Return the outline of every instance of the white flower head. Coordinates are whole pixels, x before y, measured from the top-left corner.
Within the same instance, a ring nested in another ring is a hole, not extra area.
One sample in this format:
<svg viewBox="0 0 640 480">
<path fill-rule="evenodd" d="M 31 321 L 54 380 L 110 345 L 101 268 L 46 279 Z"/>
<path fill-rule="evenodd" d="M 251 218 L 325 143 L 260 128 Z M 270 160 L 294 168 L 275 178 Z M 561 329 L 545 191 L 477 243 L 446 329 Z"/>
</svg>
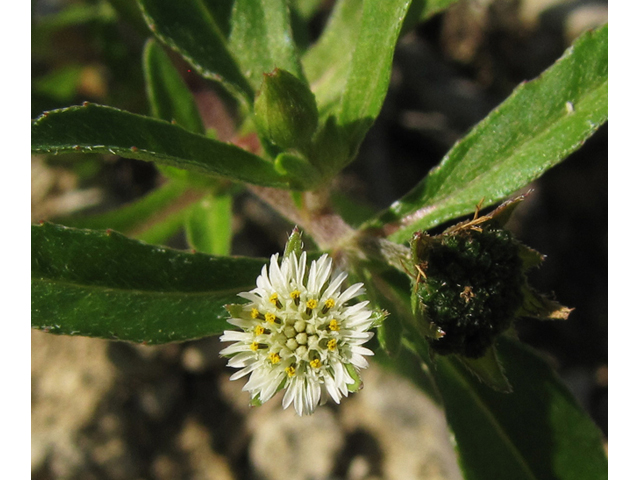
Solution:
<svg viewBox="0 0 640 480">
<path fill-rule="evenodd" d="M 280 390 L 284 388 L 283 409 L 293 405 L 298 415 L 310 414 L 330 397 L 337 403 L 360 383 L 358 371 L 369 366 L 364 356 L 373 355 L 372 351 L 362 346 L 374 335 L 369 330 L 374 322 L 367 300 L 348 307 L 347 302 L 365 292 L 362 283 L 355 284 L 340 293 L 340 287 L 347 277 L 346 273 L 332 272 L 332 259 L 325 254 L 311 264 L 307 272 L 306 253 L 291 253 L 279 263 L 278 253 L 272 256 L 268 267 L 264 266 L 253 290 L 239 294 L 248 304 L 231 308 L 232 316 L 228 321 L 242 331 L 225 331 L 220 341 L 235 342 L 221 351 L 221 355 L 230 356 L 228 366 L 241 369 L 230 377 L 234 380 L 250 375 L 244 388 L 258 404 L 264 403 Z"/>
</svg>

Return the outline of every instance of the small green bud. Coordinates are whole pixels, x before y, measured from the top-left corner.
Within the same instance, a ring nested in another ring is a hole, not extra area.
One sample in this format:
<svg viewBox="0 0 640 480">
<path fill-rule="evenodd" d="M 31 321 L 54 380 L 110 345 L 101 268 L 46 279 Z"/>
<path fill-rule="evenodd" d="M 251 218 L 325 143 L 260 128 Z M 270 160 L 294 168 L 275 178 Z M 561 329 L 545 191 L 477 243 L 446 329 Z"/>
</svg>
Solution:
<svg viewBox="0 0 640 480">
<path fill-rule="evenodd" d="M 302 238 L 302 233 L 296 225 L 293 230 L 288 239 L 284 251 L 283 258 L 287 258 L 289 255 L 293 254 L 300 258 L 304 245 Z"/>
<path fill-rule="evenodd" d="M 260 133 L 267 139 L 283 149 L 288 149 L 292 148 L 303 149 L 308 145 L 318 125 L 318 112 L 315 97 L 306 84 L 285 70 L 277 68 L 270 73 L 265 73 L 261 87 L 254 104 L 255 122 Z"/>
<path fill-rule="evenodd" d="M 347 384 L 347 388 L 349 392 L 353 393 L 357 392 L 362 389 L 363 385 L 362 380 L 358 372 L 355 368 L 352 363 L 346 363 L 345 365 L 347 372 L 354 382 L 350 384 Z"/>
</svg>

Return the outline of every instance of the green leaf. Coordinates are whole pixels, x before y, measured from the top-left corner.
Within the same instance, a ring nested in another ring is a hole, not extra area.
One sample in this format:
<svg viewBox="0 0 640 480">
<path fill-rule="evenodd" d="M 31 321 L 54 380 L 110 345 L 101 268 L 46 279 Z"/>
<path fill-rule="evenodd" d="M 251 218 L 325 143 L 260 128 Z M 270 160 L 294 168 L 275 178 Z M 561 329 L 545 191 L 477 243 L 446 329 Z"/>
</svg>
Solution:
<svg viewBox="0 0 640 480">
<path fill-rule="evenodd" d="M 188 87 L 162 48 L 155 40 L 149 39 L 145 45 L 143 53 L 143 63 L 147 92 L 153 116 L 169 122 L 173 121 L 177 124 L 195 133 L 204 134 L 205 130 L 195 101 Z"/>
<path fill-rule="evenodd" d="M 548 365 L 530 349 L 518 341 L 503 337 L 498 343 L 498 354 L 503 362 L 506 374 L 513 387 L 513 394 L 499 393 L 475 379 L 459 361 L 451 356 L 437 358 L 436 380 L 442 396 L 448 422 L 454 434 L 462 468 L 468 480 L 518 479 L 525 480 L 603 480 L 607 478 L 607 464 L 600 432 Z"/>
<path fill-rule="evenodd" d="M 162 48 L 155 40 L 149 38 L 143 51 L 143 65 L 147 95 L 151 109 L 151 113 L 154 117 L 177 124 L 190 131 L 204 135 L 206 132 L 195 100 L 184 80 Z M 200 175 L 167 166 L 159 166 L 160 171 L 169 178 L 188 182 L 192 184 L 197 184 L 201 183 Z"/>
<path fill-rule="evenodd" d="M 252 104 L 254 92 L 227 46 L 226 40 L 210 11 L 198 0 L 182 0 L 178 2 L 171 0 L 138 0 L 145 18 L 152 32 L 164 43 L 179 53 L 201 75 L 205 78 L 219 82 L 227 88 L 234 95 L 248 104 Z"/>
<path fill-rule="evenodd" d="M 75 106 L 46 112 L 32 123 L 31 139 L 33 153 L 109 153 L 125 157 L 154 162 L 205 174 L 222 176 L 259 185 L 286 188 L 286 181 L 274 168 L 272 164 L 234 145 L 214 140 L 188 131 L 176 125 L 109 107 L 85 103 L 81 106 Z"/>
<path fill-rule="evenodd" d="M 402 29 L 402 33 L 408 32 L 420 23 L 425 21 L 442 11 L 452 4 L 457 2 L 459 0 L 413 0 L 405 19 Z"/>
<path fill-rule="evenodd" d="M 388 238 L 396 242 L 407 242 L 415 231 L 427 229 L 457 217 L 474 211 L 476 204 L 484 198 L 486 206 L 496 203 L 533 181 L 581 146 L 607 119 L 608 99 L 608 58 L 607 43 L 608 27 L 604 26 L 594 31 L 587 32 L 574 43 L 556 63 L 535 80 L 521 85 L 462 140 L 454 146 L 437 167 L 409 193 L 366 225 L 375 228 L 382 228 L 391 233 Z"/>
<path fill-rule="evenodd" d="M 231 14 L 235 0 L 202 0 L 202 5 L 208 10 L 224 37 L 228 39 L 231 29 Z"/>
<path fill-rule="evenodd" d="M 235 0 L 231 18 L 231 31 L 229 39 L 229 48 L 236 56 L 243 71 L 249 80 L 254 90 L 258 89 L 262 81 L 262 75 L 278 68 L 286 70 L 299 79 L 305 82 L 293 37 L 290 24 L 289 13 L 286 0 Z"/>
<path fill-rule="evenodd" d="M 291 7 L 296 9 L 297 11 L 304 20 L 309 21 L 317 12 L 323 0 L 293 0 Z"/>
<path fill-rule="evenodd" d="M 33 80 L 32 85 L 33 92 L 42 95 L 48 96 L 58 101 L 70 101 L 76 94 L 82 79 L 83 69 L 83 65 L 68 65 L 57 69 L 45 75 Z"/>
<path fill-rule="evenodd" d="M 338 103 L 345 86 L 352 54 L 357 41 L 363 0 L 337 0 L 327 24 L 319 39 L 305 54 L 302 59 L 302 64 L 316 98 L 318 109 L 321 115 L 325 114 Z"/>
<path fill-rule="evenodd" d="M 512 388 L 504 374 L 504 370 L 496 352 L 495 346 L 490 346 L 482 357 L 476 359 L 463 356 L 458 356 L 458 358 L 465 366 L 476 378 L 497 391 L 505 393 L 512 393 Z"/>
<path fill-rule="evenodd" d="M 407 346 L 403 345 L 397 353 L 392 357 L 382 348 L 376 348 L 375 353 L 374 360 L 385 368 L 405 377 L 426 394 L 431 399 L 437 404 L 441 406 L 442 401 L 434 380 L 431 370 L 428 364 L 424 362 Z M 368 345 L 369 349 L 372 346 Z"/>
<path fill-rule="evenodd" d="M 71 227 L 91 229 L 111 229 L 135 238 L 141 239 L 140 235 L 160 221 L 170 213 L 188 207 L 202 195 L 188 190 L 186 185 L 180 182 L 168 181 L 145 196 L 119 208 L 101 214 L 56 218 L 55 222 Z"/>
<path fill-rule="evenodd" d="M 350 70 L 352 55 L 357 43 L 363 7 L 363 0 L 337 0 L 326 26 L 319 39 L 305 54 L 302 58 L 302 63 L 316 97 L 321 115 L 327 115 L 337 106 L 343 93 Z M 402 31 L 408 31 L 420 22 L 424 21 L 445 8 L 456 0 L 412 0 L 402 27 Z"/>
<path fill-rule="evenodd" d="M 380 111 L 389 85 L 393 55 L 404 17 L 411 2 L 410 0 L 390 0 L 383 2 L 375 0 L 364 0 L 360 28 L 345 87 L 337 113 L 337 123 L 346 129 L 352 153 L 356 152 L 360 143 Z"/>
<path fill-rule="evenodd" d="M 55 334 L 80 335 L 155 344 L 192 339 L 221 333 L 227 326 L 224 305 L 238 300 L 237 293 L 255 288 L 255 280 L 266 260 L 237 257 L 215 257 L 197 253 L 190 253 L 148 245 L 125 237 L 117 233 L 75 229 L 45 223 L 32 227 L 32 326 Z"/>
<path fill-rule="evenodd" d="M 150 34 L 149 29 L 144 20 L 137 2 L 133 2 L 130 0 L 108 0 L 108 2 L 117 13 L 119 18 L 124 20 L 130 24 L 138 33 L 144 36 Z"/>
<path fill-rule="evenodd" d="M 209 193 L 202 200 L 192 207 L 186 220 L 186 228 L 187 240 L 190 246 L 199 252 L 217 255 L 229 255 L 231 249 L 232 231 L 232 211 L 233 197 L 228 194 L 219 194 Z"/>
<path fill-rule="evenodd" d="M 516 314 L 519 316 L 534 318 L 540 320 L 567 320 L 573 309 L 564 306 L 554 300 L 550 299 L 534 290 L 528 285 L 524 285 L 522 289 L 523 295 L 523 304 Z"/>
<path fill-rule="evenodd" d="M 44 32 L 48 33 L 70 27 L 87 24 L 93 22 L 113 23 L 116 19 L 116 13 L 112 7 L 105 2 L 91 4 L 83 3 L 68 4 L 58 11 L 39 19 L 34 26 L 34 34 L 39 34 Z"/>
<path fill-rule="evenodd" d="M 343 219 L 346 223 L 355 228 L 356 228 L 371 217 L 375 213 L 374 208 L 359 199 L 358 200 L 351 198 L 345 191 L 336 190 L 331 192 L 331 202 L 334 209 Z"/>
<path fill-rule="evenodd" d="M 389 357 L 393 357 L 397 356 L 402 348 L 401 346 L 403 330 L 400 320 L 397 315 L 389 315 L 381 324 L 378 328 L 376 334 L 381 347 Z"/>
<path fill-rule="evenodd" d="M 296 155 L 284 152 L 278 155 L 275 161 L 275 168 L 284 175 L 291 179 L 291 188 L 299 190 L 311 190 L 318 187 L 318 185 L 323 179 L 319 171 L 306 159 Z"/>
<path fill-rule="evenodd" d="M 545 259 L 546 257 L 532 248 L 527 246 L 523 244 L 518 245 L 519 251 L 519 255 L 523 263 L 523 271 L 527 271 L 535 267 L 539 267 Z"/>
<path fill-rule="evenodd" d="M 162 245 L 166 244 L 183 229 L 187 216 L 192 208 L 180 208 L 176 211 L 171 211 L 164 215 L 156 222 L 152 224 L 142 232 L 135 234 L 134 238 L 149 244 L 158 245 Z"/>
</svg>

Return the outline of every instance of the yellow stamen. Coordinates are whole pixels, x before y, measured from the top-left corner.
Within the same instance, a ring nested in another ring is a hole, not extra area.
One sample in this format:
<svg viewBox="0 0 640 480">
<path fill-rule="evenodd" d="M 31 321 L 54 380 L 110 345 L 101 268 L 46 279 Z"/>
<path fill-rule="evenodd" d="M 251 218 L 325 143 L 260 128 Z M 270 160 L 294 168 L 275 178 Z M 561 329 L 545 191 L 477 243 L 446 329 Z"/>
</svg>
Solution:
<svg viewBox="0 0 640 480">
<path fill-rule="evenodd" d="M 276 364 L 280 362 L 281 358 L 278 353 L 273 352 L 269 354 L 269 358 L 272 363 L 272 364 Z"/>
<path fill-rule="evenodd" d="M 293 299 L 296 306 L 299 306 L 300 301 L 300 297 L 301 293 L 299 290 L 295 290 L 290 293 L 291 298 Z"/>
<path fill-rule="evenodd" d="M 330 339 L 327 344 L 327 348 L 331 351 L 335 351 L 337 347 L 337 340 L 335 339 Z"/>
<path fill-rule="evenodd" d="M 280 301 L 279 302 L 278 294 L 275 292 L 270 296 L 269 301 L 279 309 L 283 308 L 282 307 L 282 305 Z"/>
<path fill-rule="evenodd" d="M 327 311 L 335 306 L 335 301 L 333 298 L 329 298 L 325 303 L 323 308 L 322 311 L 323 314 L 327 313 Z"/>
<path fill-rule="evenodd" d="M 264 333 L 265 329 L 261 325 L 257 325 L 254 330 L 254 332 L 256 336 L 261 335 Z"/>
<path fill-rule="evenodd" d="M 312 310 L 316 308 L 318 304 L 318 301 L 315 299 L 309 299 L 306 303 L 306 314 L 311 316 Z"/>
<path fill-rule="evenodd" d="M 260 314 L 260 313 L 257 308 L 252 308 L 251 311 L 251 318 L 255 319 L 259 318 Z"/>
<path fill-rule="evenodd" d="M 285 369 L 285 371 L 289 377 L 293 377 L 295 374 L 295 367 L 292 365 Z"/>
<path fill-rule="evenodd" d="M 315 359 L 310 362 L 310 366 L 313 368 L 318 368 L 321 366 L 321 362 L 320 359 Z"/>
<path fill-rule="evenodd" d="M 257 351 L 259 348 L 259 343 L 255 341 L 250 345 L 250 349 L 253 351 Z"/>
<path fill-rule="evenodd" d="M 265 315 L 265 319 L 268 323 L 272 324 L 275 323 L 276 317 L 276 315 L 272 313 L 266 313 Z"/>
<path fill-rule="evenodd" d="M 339 329 L 338 321 L 336 319 L 332 319 L 329 323 L 329 329 L 332 331 L 338 331 Z"/>
</svg>

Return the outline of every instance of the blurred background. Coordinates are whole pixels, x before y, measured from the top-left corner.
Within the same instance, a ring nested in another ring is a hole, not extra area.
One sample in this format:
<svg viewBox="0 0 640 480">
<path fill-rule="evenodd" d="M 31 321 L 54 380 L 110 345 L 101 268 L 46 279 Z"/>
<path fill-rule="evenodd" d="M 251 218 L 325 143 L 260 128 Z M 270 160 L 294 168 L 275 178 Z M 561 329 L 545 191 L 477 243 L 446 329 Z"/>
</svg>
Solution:
<svg viewBox="0 0 640 480">
<path fill-rule="evenodd" d="M 364 373 L 365 389 L 339 406 L 324 406 L 311 417 L 299 418 L 291 411 L 281 411 L 278 398 L 257 409 L 250 409 L 241 382 L 227 381 L 232 372 L 219 357 L 218 337 L 153 348 L 94 339 L 61 337 L 34 331 L 32 337 L 32 479 L 64 479 L 461 479 L 442 412 L 411 383 L 374 365 Z M 451 146 L 523 81 L 534 78 L 554 62 L 581 32 L 607 22 L 607 1 L 519 0 L 464 0 L 401 36 L 395 56 L 390 90 L 381 114 L 362 146 L 357 160 L 335 181 L 336 205 L 345 197 L 360 204 L 359 212 L 377 212 L 404 194 L 440 160 Z M 551 292 L 562 303 L 575 309 L 566 323 L 521 321 L 516 326 L 521 339 L 541 351 L 603 432 L 607 435 L 607 124 L 579 150 L 532 185 L 533 192 L 518 209 L 509 226 L 520 240 L 548 256 L 543 266 L 531 274 L 531 283 L 540 292 Z M 32 0 L 32 118 L 47 110 L 89 101 L 148 115 L 141 64 L 141 50 L 149 34 L 132 1 Z M 68 155 L 32 157 L 32 222 L 61 218 L 73 214 L 109 211 L 143 196 L 164 181 L 152 164 L 113 156 Z M 267 257 L 282 248 L 292 226 L 249 193 L 240 193 L 234 205 L 233 254 Z M 197 100 L 206 126 L 217 130 L 219 139 L 233 139 L 235 130 L 233 106 L 219 89 L 200 79 L 175 58 Z M 333 2 L 325 0 L 310 22 L 309 42 L 320 33 Z M 186 249 L 184 235 L 177 226 L 164 244 Z"/>
</svg>

